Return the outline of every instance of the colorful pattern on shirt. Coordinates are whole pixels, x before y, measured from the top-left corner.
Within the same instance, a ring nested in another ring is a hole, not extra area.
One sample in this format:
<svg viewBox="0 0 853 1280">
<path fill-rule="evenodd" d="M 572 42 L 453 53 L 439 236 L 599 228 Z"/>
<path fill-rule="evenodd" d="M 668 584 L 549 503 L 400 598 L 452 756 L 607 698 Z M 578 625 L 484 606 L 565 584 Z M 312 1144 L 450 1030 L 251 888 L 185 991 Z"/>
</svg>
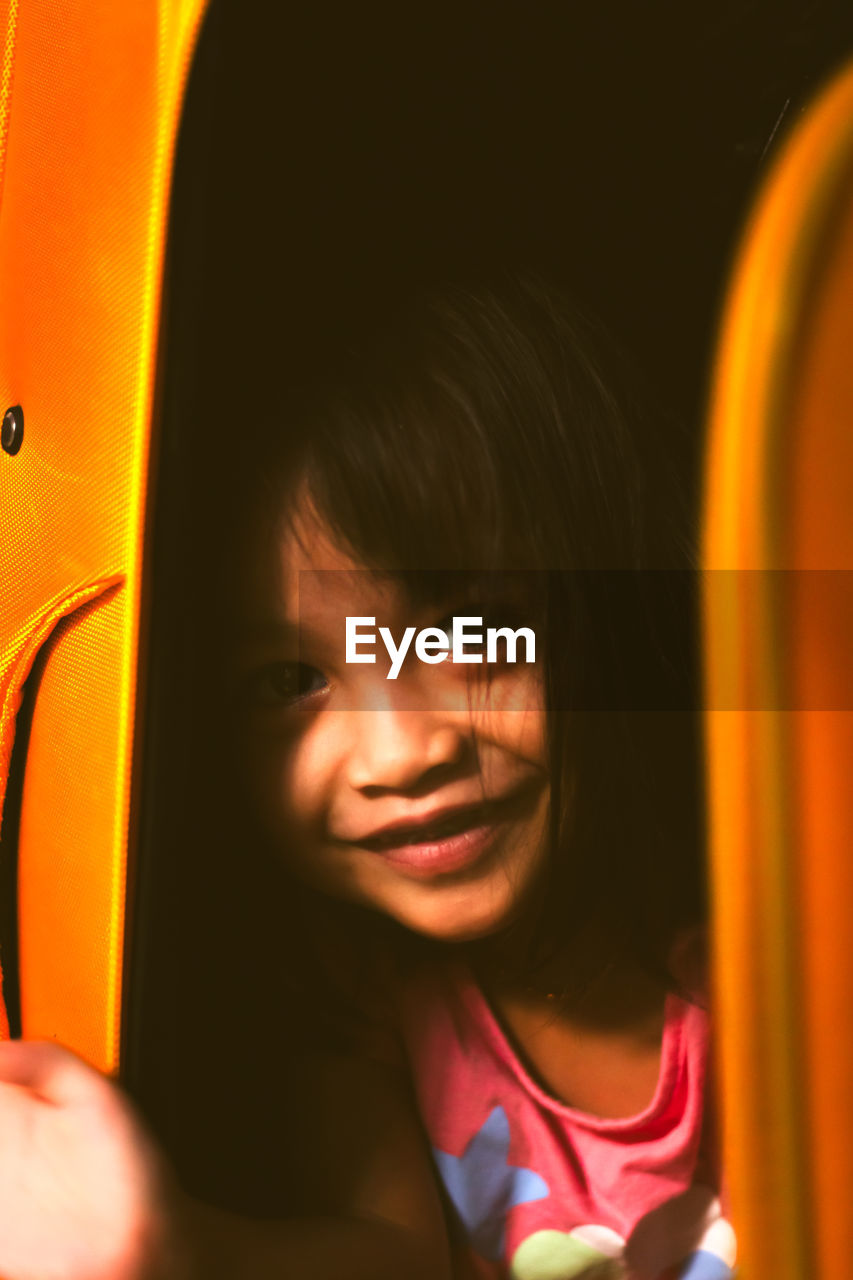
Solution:
<svg viewBox="0 0 853 1280">
<path fill-rule="evenodd" d="M 606 1120 L 569 1108 L 546 1093 L 526 1072 L 476 984 L 463 971 L 423 972 L 407 986 L 400 1003 L 400 1026 L 438 1171 L 469 1248 L 469 1275 L 495 1280 L 732 1280 L 736 1253 L 735 1235 L 721 1208 L 713 1171 L 702 1149 L 708 1042 L 707 1017 L 702 1010 L 671 995 L 667 1001 L 658 1085 L 650 1105 L 636 1117 Z"/>
</svg>

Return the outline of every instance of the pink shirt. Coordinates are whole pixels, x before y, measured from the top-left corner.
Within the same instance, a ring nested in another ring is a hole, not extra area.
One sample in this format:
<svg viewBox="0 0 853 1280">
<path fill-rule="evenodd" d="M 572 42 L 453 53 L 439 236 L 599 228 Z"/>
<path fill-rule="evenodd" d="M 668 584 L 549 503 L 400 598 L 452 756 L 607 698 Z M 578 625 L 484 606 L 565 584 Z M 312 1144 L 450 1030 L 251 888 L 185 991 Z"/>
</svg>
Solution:
<svg viewBox="0 0 853 1280">
<path fill-rule="evenodd" d="M 707 1014 L 674 995 L 667 1000 L 660 1073 L 655 1094 L 645 1111 L 626 1119 L 602 1119 L 570 1108 L 548 1094 L 525 1070 L 477 985 L 463 969 L 419 972 L 406 986 L 398 1006 L 399 1023 L 436 1167 L 459 1225 L 467 1276 L 522 1280 L 677 1280 L 731 1280 L 735 1259 L 735 1236 L 721 1209 L 713 1171 L 703 1143 L 708 1046 Z"/>
</svg>

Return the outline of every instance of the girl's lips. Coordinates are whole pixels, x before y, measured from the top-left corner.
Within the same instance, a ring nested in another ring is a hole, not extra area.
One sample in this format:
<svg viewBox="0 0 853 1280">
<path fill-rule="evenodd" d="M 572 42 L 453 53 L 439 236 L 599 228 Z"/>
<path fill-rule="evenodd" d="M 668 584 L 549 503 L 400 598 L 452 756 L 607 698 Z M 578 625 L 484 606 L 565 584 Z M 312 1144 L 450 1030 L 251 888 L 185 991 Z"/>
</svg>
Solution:
<svg viewBox="0 0 853 1280">
<path fill-rule="evenodd" d="M 538 787 L 529 783 L 498 798 L 472 804 L 453 806 L 433 812 L 418 822 L 393 824 L 370 835 L 346 842 L 369 852 L 410 877 L 424 879 L 448 875 L 463 871 L 477 863 L 508 825 L 525 814 L 537 798 Z"/>
<path fill-rule="evenodd" d="M 493 822 L 476 826 L 441 837 L 428 837 L 421 842 L 401 844 L 373 851 L 388 863 L 413 877 L 426 879 L 464 870 L 478 861 L 492 841 L 502 823 Z"/>
</svg>

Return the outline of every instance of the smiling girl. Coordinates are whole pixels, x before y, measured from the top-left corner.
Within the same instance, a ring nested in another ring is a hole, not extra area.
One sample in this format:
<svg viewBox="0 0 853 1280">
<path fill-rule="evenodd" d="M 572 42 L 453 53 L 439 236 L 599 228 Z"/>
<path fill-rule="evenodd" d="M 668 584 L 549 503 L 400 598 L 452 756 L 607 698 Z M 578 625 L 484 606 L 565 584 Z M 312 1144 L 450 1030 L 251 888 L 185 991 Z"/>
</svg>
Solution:
<svg viewBox="0 0 853 1280">
<path fill-rule="evenodd" d="M 734 1273 L 734 1238 L 721 1210 L 708 1091 L 709 1038 L 701 960 L 702 872 L 693 726 L 689 705 L 691 621 L 684 594 L 687 553 L 664 455 L 606 380 L 592 328 L 538 282 L 449 291 L 413 309 L 288 408 L 303 443 L 285 450 L 274 430 L 257 453 L 240 565 L 235 655 L 236 759 L 264 838 L 300 887 L 306 999 L 316 1006 L 317 1046 L 306 1045 L 294 1086 L 268 1105 L 287 1108 L 291 1150 L 311 1216 L 254 1226 L 189 1204 L 175 1193 L 144 1140 L 116 1139 L 117 1159 L 138 1167 L 121 1214 L 159 1228 L 132 1235 L 126 1268 L 61 1274 L 135 1276 L 488 1277 L 558 1280 L 579 1276 L 723 1280 Z M 429 627 L 438 643 L 460 616 L 535 634 L 537 662 L 425 660 L 411 651 L 392 680 L 381 648 L 374 663 L 347 660 L 347 619 L 368 619 L 394 636 Z"/>
<path fill-rule="evenodd" d="M 271 843 L 299 880 L 319 893 L 312 906 L 319 967 L 368 1017 L 380 1056 L 411 1079 L 460 1259 L 485 1275 L 562 1277 L 590 1272 L 663 1276 L 683 1264 L 700 1274 L 703 1231 L 725 1244 L 707 1248 L 709 1274 L 727 1275 L 734 1246 L 720 1213 L 704 1106 L 707 1036 L 700 954 L 702 870 L 689 686 L 690 648 L 687 553 L 665 458 L 648 427 L 632 423 L 603 372 L 591 327 L 541 284 L 529 282 L 498 290 L 452 291 L 410 312 L 379 340 L 359 346 L 334 384 L 304 398 L 295 412 L 306 441 L 285 469 L 268 458 L 248 583 L 241 651 L 242 749 L 249 785 Z M 393 638 L 425 627 L 448 636 L 460 616 L 536 634 L 539 662 L 423 660 L 411 651 L 399 672 L 379 646 L 373 663 L 354 663 L 346 643 L 348 618 Z M 369 910 L 346 914 L 322 905 L 338 899 Z"/>
</svg>

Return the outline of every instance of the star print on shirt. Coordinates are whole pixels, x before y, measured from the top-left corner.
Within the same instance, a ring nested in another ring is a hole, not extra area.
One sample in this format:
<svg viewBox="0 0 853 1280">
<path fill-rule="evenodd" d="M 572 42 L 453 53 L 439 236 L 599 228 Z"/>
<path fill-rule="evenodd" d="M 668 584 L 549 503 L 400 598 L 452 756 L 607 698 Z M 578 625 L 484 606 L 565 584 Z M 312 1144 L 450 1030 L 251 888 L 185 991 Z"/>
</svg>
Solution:
<svg viewBox="0 0 853 1280">
<path fill-rule="evenodd" d="M 679 1280 L 732 1280 L 734 1273 L 725 1261 L 705 1250 L 701 1249 L 695 1252 L 679 1275 Z"/>
<path fill-rule="evenodd" d="M 497 1262 L 503 1257 L 506 1214 L 515 1206 L 550 1196 L 550 1189 L 544 1179 L 530 1169 L 509 1164 L 510 1127 L 506 1112 L 497 1105 L 468 1144 L 462 1156 L 455 1156 L 433 1147 L 433 1153 L 446 1190 L 466 1228 L 471 1246 L 483 1257 Z"/>
</svg>

